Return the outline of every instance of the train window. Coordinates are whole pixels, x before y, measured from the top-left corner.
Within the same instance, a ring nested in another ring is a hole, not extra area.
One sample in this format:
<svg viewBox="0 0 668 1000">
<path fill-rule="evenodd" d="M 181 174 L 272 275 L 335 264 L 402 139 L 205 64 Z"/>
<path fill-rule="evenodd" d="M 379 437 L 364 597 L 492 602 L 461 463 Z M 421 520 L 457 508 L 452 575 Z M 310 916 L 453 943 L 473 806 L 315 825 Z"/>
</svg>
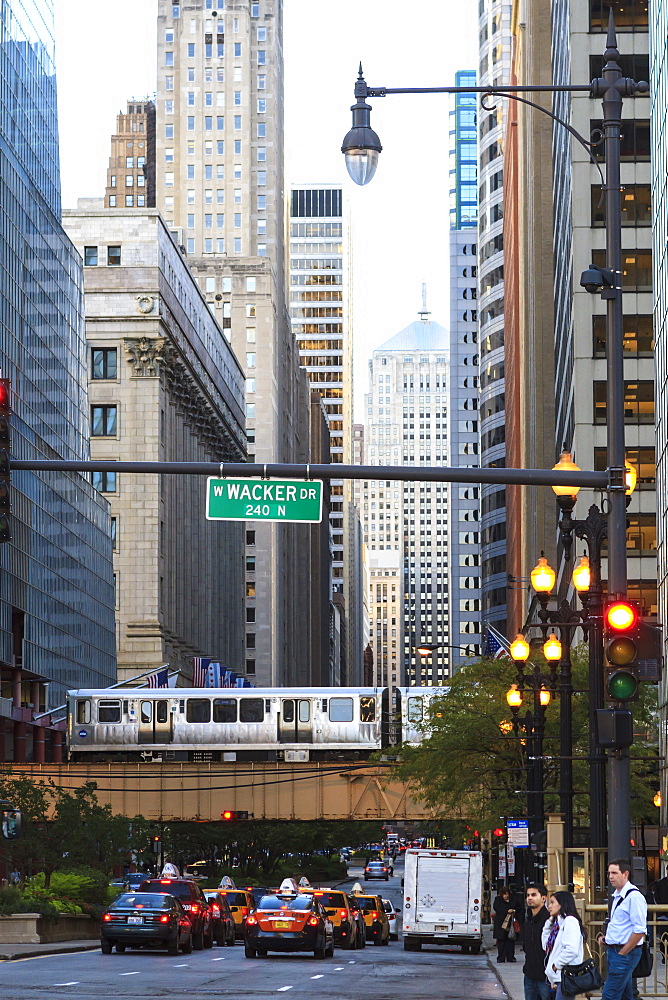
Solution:
<svg viewBox="0 0 668 1000">
<path fill-rule="evenodd" d="M 282 715 L 284 723 L 294 723 L 294 700 L 284 700 L 282 704 Z"/>
<path fill-rule="evenodd" d="M 101 700 L 98 704 L 98 721 L 101 723 L 116 723 L 120 722 L 121 716 L 121 705 L 120 701 L 113 700 Z"/>
<path fill-rule="evenodd" d="M 375 697 L 360 697 L 360 717 L 362 722 L 374 722 L 376 713 L 375 710 Z"/>
<path fill-rule="evenodd" d="M 306 700 L 299 700 L 299 722 L 305 723 L 310 721 L 310 702 Z"/>
<path fill-rule="evenodd" d="M 140 704 L 140 723 L 145 724 L 150 724 L 152 720 L 152 710 L 153 706 L 151 701 L 142 701 Z"/>
<path fill-rule="evenodd" d="M 78 700 L 76 703 L 76 718 L 77 724 L 89 724 L 91 717 L 91 705 L 89 700 Z"/>
<path fill-rule="evenodd" d="M 189 698 L 186 704 L 186 718 L 187 722 L 196 723 L 206 723 L 210 722 L 211 716 L 211 703 L 209 699 L 197 699 Z"/>
<path fill-rule="evenodd" d="M 423 717 L 423 701 L 422 697 L 413 697 L 408 699 L 408 720 L 411 722 L 421 722 Z"/>
<path fill-rule="evenodd" d="M 240 721 L 245 722 L 264 722 L 264 703 L 263 699 L 244 698 L 240 700 Z"/>
<path fill-rule="evenodd" d="M 156 723 L 166 723 L 168 718 L 168 710 L 167 701 L 161 701 L 156 702 Z"/>
<path fill-rule="evenodd" d="M 232 723 L 237 721 L 237 703 L 235 699 L 220 698 L 213 701 L 213 721 L 219 723 Z"/>
<path fill-rule="evenodd" d="M 329 717 L 330 721 L 341 722 L 353 722 L 353 698 L 347 698 L 333 697 L 329 699 Z"/>
</svg>

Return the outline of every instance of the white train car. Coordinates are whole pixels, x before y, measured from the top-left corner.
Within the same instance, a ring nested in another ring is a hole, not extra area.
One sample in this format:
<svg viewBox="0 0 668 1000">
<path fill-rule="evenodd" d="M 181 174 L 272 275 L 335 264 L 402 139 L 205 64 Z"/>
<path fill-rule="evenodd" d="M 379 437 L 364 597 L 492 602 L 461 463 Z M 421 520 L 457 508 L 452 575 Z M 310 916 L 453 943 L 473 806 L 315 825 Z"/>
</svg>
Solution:
<svg viewBox="0 0 668 1000">
<path fill-rule="evenodd" d="M 237 689 L 187 688 L 169 689 L 123 688 L 68 691 L 68 732 L 69 760 L 76 761 L 211 761 L 363 759 L 389 744 L 389 691 L 385 688 L 271 688 Z"/>
<path fill-rule="evenodd" d="M 428 723 L 432 704 L 435 700 L 447 697 L 448 687 L 403 687 L 396 689 L 396 697 L 397 715 L 400 726 L 402 743 L 410 745 L 416 745 L 422 742 L 426 734 L 424 726 Z"/>
</svg>

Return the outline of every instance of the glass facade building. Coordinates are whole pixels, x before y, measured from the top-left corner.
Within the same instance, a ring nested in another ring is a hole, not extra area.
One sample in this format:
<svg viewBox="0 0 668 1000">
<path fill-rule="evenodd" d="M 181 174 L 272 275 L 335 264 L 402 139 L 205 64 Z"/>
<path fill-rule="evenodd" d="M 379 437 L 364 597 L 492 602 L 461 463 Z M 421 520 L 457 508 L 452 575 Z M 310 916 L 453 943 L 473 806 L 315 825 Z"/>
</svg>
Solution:
<svg viewBox="0 0 668 1000">
<path fill-rule="evenodd" d="M 60 225 L 61 212 L 53 33 L 53 4 L 48 0 L 13 0 L 0 4 L 0 82 L 3 98 L 0 108 L 0 195 L 2 235 L 0 242 L 0 364 L 3 376 L 12 380 L 12 459 L 89 459 L 89 435 L 81 260 Z M 0 658 L 3 697 L 38 709 L 60 704 L 68 687 L 107 685 L 115 680 L 114 602 L 110 522 L 107 502 L 79 474 L 16 472 L 12 474 L 12 539 L 0 547 Z"/>
</svg>

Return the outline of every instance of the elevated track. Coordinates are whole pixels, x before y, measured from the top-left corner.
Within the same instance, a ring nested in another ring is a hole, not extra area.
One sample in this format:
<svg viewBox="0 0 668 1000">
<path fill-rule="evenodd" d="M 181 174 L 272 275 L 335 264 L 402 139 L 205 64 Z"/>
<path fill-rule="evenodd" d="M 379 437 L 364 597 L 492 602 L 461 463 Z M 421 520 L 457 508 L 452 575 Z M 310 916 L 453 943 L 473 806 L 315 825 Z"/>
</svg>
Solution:
<svg viewBox="0 0 668 1000">
<path fill-rule="evenodd" d="M 149 820 L 176 821 L 219 821 L 223 810 L 246 810 L 253 819 L 272 820 L 421 820 L 434 818 L 434 812 L 417 798 L 406 783 L 391 778 L 391 765 L 320 762 L 287 764 L 283 763 L 249 762 L 46 764 L 6 764 L 12 776 L 25 776 L 37 780 L 50 780 L 63 789 L 73 790 L 89 782 L 96 783 L 98 800 L 101 805 L 109 804 L 114 812 L 130 817 L 140 814 Z"/>
</svg>

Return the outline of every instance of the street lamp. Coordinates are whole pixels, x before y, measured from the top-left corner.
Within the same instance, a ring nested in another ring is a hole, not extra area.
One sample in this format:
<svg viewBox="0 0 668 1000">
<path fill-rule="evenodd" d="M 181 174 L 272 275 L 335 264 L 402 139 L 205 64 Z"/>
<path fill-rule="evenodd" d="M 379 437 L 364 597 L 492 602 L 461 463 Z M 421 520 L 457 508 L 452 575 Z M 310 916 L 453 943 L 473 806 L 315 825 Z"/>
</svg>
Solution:
<svg viewBox="0 0 668 1000">
<path fill-rule="evenodd" d="M 482 87 L 368 88 L 360 71 L 355 87 L 356 104 L 352 107 L 353 127 L 344 140 L 342 148 L 351 177 L 357 184 L 366 184 L 374 174 L 382 146 L 370 126 L 370 108 L 365 98 L 410 93 L 476 93 L 501 96 L 524 103 L 547 115 L 564 128 L 591 153 L 591 144 L 567 123 L 547 109 L 521 95 L 529 93 L 588 92 L 591 98 L 602 98 L 603 121 L 601 130 L 606 168 L 604 188 L 605 195 L 606 268 L 591 265 L 582 275 L 581 282 L 591 294 L 599 294 L 606 302 L 606 360 L 607 485 L 608 499 L 607 531 L 609 542 L 608 565 L 609 594 L 613 597 L 624 597 L 627 590 L 624 425 L 624 362 L 621 245 L 621 181 L 620 176 L 622 112 L 623 98 L 649 93 L 649 83 L 625 77 L 620 67 L 613 13 L 610 8 L 603 69 L 600 77 L 587 84 Z M 630 844 L 630 819 L 629 762 L 626 754 L 611 771 L 615 788 L 615 808 L 610 809 L 610 848 L 612 857 L 627 855 Z M 573 490 L 568 497 L 558 497 L 573 505 L 575 500 Z M 590 692 L 593 688 L 592 670 L 590 659 Z M 590 629 L 590 650 L 593 645 Z M 593 725 L 589 722 L 593 740 Z"/>
</svg>

